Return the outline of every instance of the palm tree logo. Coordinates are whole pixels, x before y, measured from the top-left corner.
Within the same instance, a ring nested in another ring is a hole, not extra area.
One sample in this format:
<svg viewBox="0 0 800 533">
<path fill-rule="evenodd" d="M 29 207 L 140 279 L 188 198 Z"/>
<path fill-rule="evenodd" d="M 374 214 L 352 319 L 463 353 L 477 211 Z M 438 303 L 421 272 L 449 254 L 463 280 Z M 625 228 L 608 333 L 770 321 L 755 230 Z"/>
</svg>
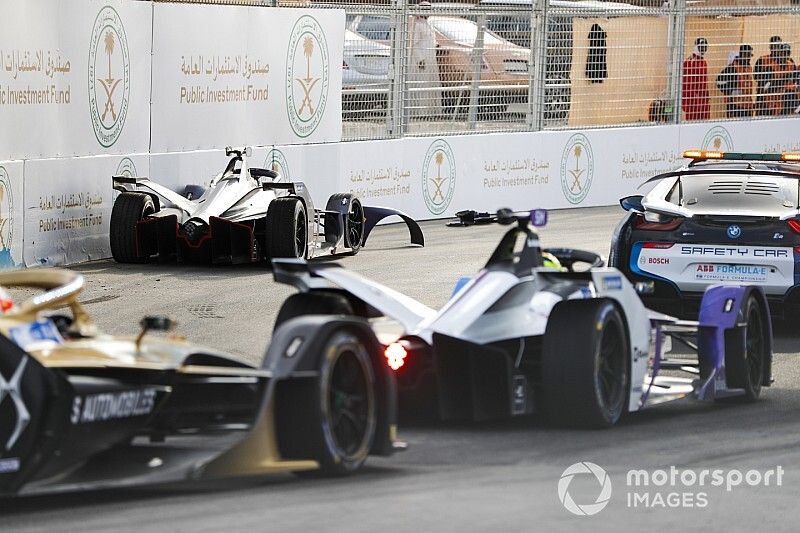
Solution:
<svg viewBox="0 0 800 533">
<path fill-rule="evenodd" d="M 298 115 L 302 115 L 307 107 L 309 115 L 313 115 L 315 111 L 311 97 L 311 92 L 315 85 L 319 82 L 321 78 L 313 78 L 311 74 L 311 59 L 315 50 L 314 39 L 310 36 L 306 36 L 303 41 L 303 52 L 306 57 L 307 63 L 306 78 L 296 78 L 295 80 L 299 82 L 303 91 L 304 95 Z"/>
<path fill-rule="evenodd" d="M 713 141 L 714 148 L 718 151 L 720 148 L 722 144 L 722 139 L 720 136 L 716 136 Z"/>
<path fill-rule="evenodd" d="M 583 150 L 581 145 L 579 144 L 574 146 L 573 152 L 575 157 L 575 168 L 568 171 L 573 176 L 573 180 L 569 188 L 571 192 L 575 192 L 580 193 L 582 189 L 582 185 L 580 181 L 580 178 L 586 170 L 580 168 L 580 159 Z"/>
<path fill-rule="evenodd" d="M 108 58 L 108 62 L 107 79 L 97 78 L 103 88 L 106 95 L 106 101 L 103 112 L 101 116 L 101 121 L 105 122 L 108 114 L 111 114 L 112 123 L 117 121 L 117 114 L 114 106 L 113 95 L 122 79 L 114 79 L 112 71 L 112 59 L 115 49 L 115 38 L 114 34 L 111 30 L 107 30 L 104 36 L 104 48 Z"/>
<path fill-rule="evenodd" d="M 441 178 L 441 170 L 445 157 L 444 151 L 438 150 L 435 154 L 434 159 L 437 169 L 437 174 L 435 178 L 431 178 L 430 181 L 432 181 L 435 188 L 434 194 L 432 200 L 436 204 L 444 201 L 444 196 L 442 188 L 444 183 L 448 178 Z M 437 202 L 437 198 L 441 200 Z"/>
</svg>

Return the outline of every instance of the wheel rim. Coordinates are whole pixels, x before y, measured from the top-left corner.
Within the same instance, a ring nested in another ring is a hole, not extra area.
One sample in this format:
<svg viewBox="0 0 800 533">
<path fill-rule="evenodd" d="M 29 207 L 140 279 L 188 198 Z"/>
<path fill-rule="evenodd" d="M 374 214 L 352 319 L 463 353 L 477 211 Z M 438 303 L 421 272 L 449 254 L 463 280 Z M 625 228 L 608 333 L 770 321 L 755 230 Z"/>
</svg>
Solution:
<svg viewBox="0 0 800 533">
<path fill-rule="evenodd" d="M 304 213 L 300 210 L 296 218 L 296 223 L 294 239 L 295 249 L 295 256 L 300 258 L 305 257 L 306 239 L 306 225 Z"/>
<path fill-rule="evenodd" d="M 364 223 L 364 215 L 363 208 L 357 200 L 351 201 L 350 211 L 348 212 L 347 221 L 348 243 L 351 248 L 355 248 L 360 246 L 363 233 Z"/>
<path fill-rule="evenodd" d="M 374 412 L 373 393 L 366 369 L 356 352 L 361 347 L 355 346 L 345 346 L 340 351 L 333 365 L 330 375 L 327 415 L 331 438 L 335 447 L 343 457 L 348 458 L 358 455 L 364 450 L 374 429 Z"/>
<path fill-rule="evenodd" d="M 598 393 L 603 406 L 611 413 L 616 413 L 621 410 L 624 401 L 626 366 L 622 331 L 612 323 L 607 323 L 603 331 L 599 349 L 599 361 L 596 379 Z"/>
<path fill-rule="evenodd" d="M 747 319 L 746 342 L 745 356 L 747 361 L 749 377 L 750 377 L 750 386 L 756 389 L 760 386 L 762 377 L 764 353 L 763 330 L 760 310 L 756 304 L 750 306 Z"/>
</svg>

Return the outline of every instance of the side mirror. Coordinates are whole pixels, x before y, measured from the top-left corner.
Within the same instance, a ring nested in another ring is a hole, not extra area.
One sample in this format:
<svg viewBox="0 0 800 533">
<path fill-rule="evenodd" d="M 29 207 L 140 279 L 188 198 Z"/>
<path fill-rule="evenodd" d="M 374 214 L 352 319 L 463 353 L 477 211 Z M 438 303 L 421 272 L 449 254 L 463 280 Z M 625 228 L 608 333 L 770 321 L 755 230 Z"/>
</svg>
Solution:
<svg viewBox="0 0 800 533">
<path fill-rule="evenodd" d="M 533 209 L 530 213 L 531 224 L 535 227 L 542 227 L 546 226 L 548 219 L 548 213 L 546 209 Z"/>
<path fill-rule="evenodd" d="M 158 315 L 156 316 L 146 316 L 139 322 L 143 330 L 164 331 L 170 331 L 177 325 L 171 318 L 164 316 Z"/>
<path fill-rule="evenodd" d="M 136 345 L 137 353 L 140 349 L 141 342 L 148 331 L 170 331 L 176 326 L 176 322 L 168 317 L 158 315 L 160 316 L 144 316 L 140 322 L 141 330 L 136 339 Z"/>
<path fill-rule="evenodd" d="M 633 195 L 631 196 L 625 197 L 620 200 L 620 204 L 623 209 L 627 211 L 631 211 L 641 213 L 645 210 L 642 203 L 643 195 Z"/>
</svg>

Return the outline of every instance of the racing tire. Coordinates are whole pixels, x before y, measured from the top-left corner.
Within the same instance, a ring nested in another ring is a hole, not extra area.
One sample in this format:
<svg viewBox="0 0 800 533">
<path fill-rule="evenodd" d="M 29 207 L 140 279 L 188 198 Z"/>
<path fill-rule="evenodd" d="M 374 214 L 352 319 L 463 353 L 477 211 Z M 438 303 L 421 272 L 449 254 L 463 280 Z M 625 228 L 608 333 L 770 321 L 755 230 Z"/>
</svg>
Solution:
<svg viewBox="0 0 800 533">
<path fill-rule="evenodd" d="M 147 261 L 148 257 L 142 257 L 138 254 L 136 234 L 136 226 L 139 221 L 155 213 L 155 207 L 153 199 L 148 194 L 133 192 L 122 192 L 117 198 L 113 206 L 110 221 L 110 245 L 112 256 L 118 263 L 138 263 Z"/>
<path fill-rule="evenodd" d="M 624 413 L 627 403 L 629 387 L 629 343 L 623 318 L 615 304 L 609 299 L 565 300 L 557 304 L 550 315 L 543 340 L 542 359 L 541 411 L 549 422 L 561 426 L 585 428 L 606 428 L 615 425 Z"/>
<path fill-rule="evenodd" d="M 294 383 L 286 382 L 276 398 L 276 426 L 279 430 L 279 444 L 282 456 L 292 459 L 311 459 L 319 462 L 320 470 L 295 472 L 301 476 L 341 476 L 353 473 L 361 467 L 369 454 L 375 437 L 378 418 L 378 403 L 375 374 L 367 346 L 358 336 L 345 328 L 331 332 L 324 344 L 316 377 Z"/>
<path fill-rule="evenodd" d="M 296 317 L 308 315 L 354 315 L 353 307 L 345 297 L 338 294 L 323 292 L 301 292 L 293 294 L 286 299 L 279 310 L 275 323 L 273 331 L 285 322 Z"/>
<path fill-rule="evenodd" d="M 768 339 L 764 312 L 757 297 L 750 293 L 738 317 L 739 324 L 746 324 L 745 329 L 736 328 L 726 331 L 725 338 L 725 368 L 727 384 L 729 388 L 740 388 L 744 390 L 744 396 L 735 396 L 731 399 L 749 402 L 757 400 L 760 394 L 766 368 Z"/>
<path fill-rule="evenodd" d="M 298 197 L 282 197 L 274 200 L 270 203 L 266 217 L 266 248 L 272 258 L 306 258 L 308 239 L 307 212 L 303 203 Z"/>
<path fill-rule="evenodd" d="M 365 219 L 364 210 L 360 200 L 352 194 L 346 193 L 337 193 L 330 196 L 326 206 L 326 211 L 340 211 L 341 207 L 344 203 L 348 203 L 348 210 L 344 220 L 344 228 L 342 228 L 344 239 L 344 245 L 351 249 L 350 254 L 355 255 L 363 245 L 365 225 Z M 338 220 L 336 215 L 326 215 L 325 234 L 326 242 L 333 244 L 338 241 Z"/>
</svg>

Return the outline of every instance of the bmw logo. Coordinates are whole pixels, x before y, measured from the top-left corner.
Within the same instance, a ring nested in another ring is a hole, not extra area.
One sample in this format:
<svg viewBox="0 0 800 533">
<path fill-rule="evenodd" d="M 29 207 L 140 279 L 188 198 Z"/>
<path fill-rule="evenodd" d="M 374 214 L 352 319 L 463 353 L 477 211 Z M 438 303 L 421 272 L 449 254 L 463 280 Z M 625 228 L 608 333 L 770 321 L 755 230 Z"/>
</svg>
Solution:
<svg viewBox="0 0 800 533">
<path fill-rule="evenodd" d="M 727 236 L 732 239 L 735 239 L 740 237 L 742 233 L 742 230 L 740 226 L 736 225 L 730 225 L 727 229 Z"/>
</svg>

